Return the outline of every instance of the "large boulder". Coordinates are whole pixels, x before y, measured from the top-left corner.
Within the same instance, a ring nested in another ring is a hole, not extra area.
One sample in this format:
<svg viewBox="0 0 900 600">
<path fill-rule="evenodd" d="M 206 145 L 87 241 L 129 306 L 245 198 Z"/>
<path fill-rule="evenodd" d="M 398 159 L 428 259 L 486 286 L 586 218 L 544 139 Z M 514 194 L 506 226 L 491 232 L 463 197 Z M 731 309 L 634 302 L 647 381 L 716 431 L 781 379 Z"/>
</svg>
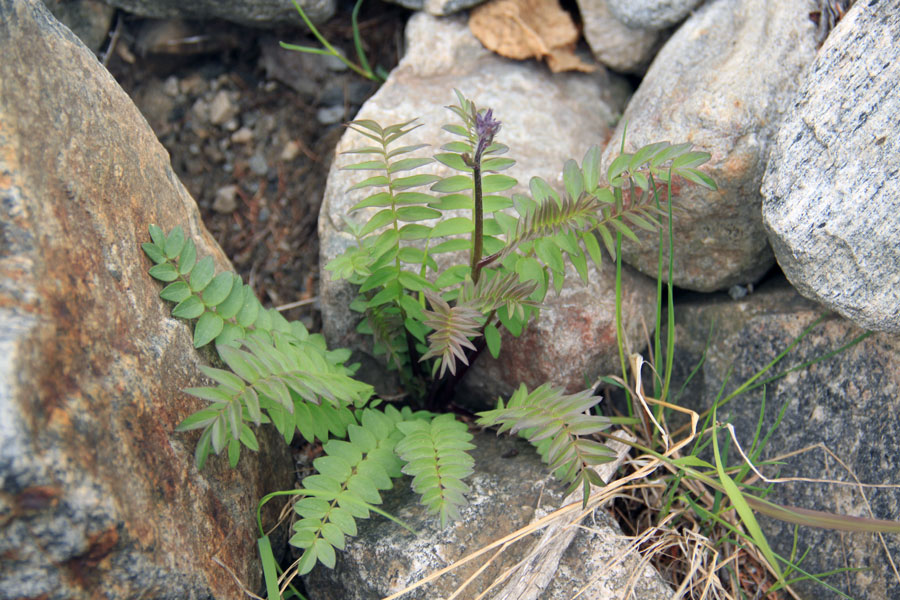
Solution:
<svg viewBox="0 0 900 600">
<path fill-rule="evenodd" d="M 717 419 L 734 424 L 738 440 L 748 453 L 762 414 L 761 437 L 780 421 L 759 456 L 759 463 L 822 443 L 851 470 L 852 474 L 818 447 L 789 458 L 779 467 L 761 467 L 767 477 L 798 477 L 838 480 L 846 484 L 795 482 L 775 484 L 768 499 L 782 504 L 851 515 L 892 520 L 900 519 L 900 490 L 893 488 L 856 488 L 854 479 L 867 484 L 899 484 L 900 406 L 900 338 L 882 333 L 872 335 L 849 349 L 733 399 L 718 411 Z M 727 377 L 726 396 L 766 365 L 827 310 L 799 295 L 782 279 L 764 284 L 758 291 L 735 302 L 723 294 L 683 303 L 676 312 L 678 377 L 685 378 L 705 353 L 705 362 L 682 399 L 695 410 L 709 409 Z M 844 567 L 864 568 L 824 578 L 826 582 L 852 597 L 876 599 L 900 598 L 900 585 L 876 535 L 800 527 L 796 551 L 798 558 L 808 551 L 800 566 L 806 573 L 822 573 Z M 814 328 L 769 375 L 774 375 L 838 349 L 866 333 L 845 319 L 832 315 Z M 795 542 L 793 525 L 761 516 L 762 527 L 776 553 L 790 557 Z M 796 585 L 803 598 L 838 598 L 822 587 L 806 581 Z M 886 535 L 887 550 L 895 558 L 900 552 L 900 539 L 895 535 Z M 708 347 L 711 322 L 716 327 Z M 732 446 L 733 465 L 740 462 Z M 728 439 L 722 434 L 720 444 Z"/>
<path fill-rule="evenodd" d="M 608 166 L 627 128 L 626 150 L 661 140 L 694 143 L 695 149 L 712 153 L 711 161 L 702 168 L 718 182 L 718 192 L 696 186 L 676 187 L 674 283 L 687 289 L 706 292 L 755 281 L 775 262 L 761 220 L 759 186 L 782 114 L 789 106 L 803 71 L 816 53 L 815 29 L 806 0 L 771 2 L 763 0 L 718 0 L 705 5 L 692 15 L 659 51 L 628 106 L 603 159 Z M 643 235 L 641 246 L 628 242 L 624 249 L 625 260 L 646 274 L 657 273 L 657 236 Z"/>
<path fill-rule="evenodd" d="M 360 523 L 358 537 L 349 539 L 333 570 L 318 566 L 304 579 L 308 590 L 315 590 L 318 600 L 364 600 L 382 598 L 403 589 L 574 501 L 580 513 L 580 491 L 566 499 L 563 486 L 552 478 L 534 450 L 524 440 L 482 432 L 473 439 L 474 473 L 465 481 L 472 490 L 467 495 L 468 503 L 460 509 L 461 518 L 442 529 L 436 516 L 430 516 L 407 485 L 399 486 L 385 496 L 384 510 L 408 523 L 417 535 L 380 516 Z M 614 520 L 604 509 L 597 509 L 584 520 L 584 528 L 564 528 L 573 518 L 565 518 L 509 546 L 496 556 L 497 548 L 403 596 L 412 600 L 447 598 L 469 578 L 474 578 L 459 598 L 474 598 L 487 589 L 504 571 L 531 556 L 542 533 L 546 555 L 536 563 L 526 563 L 525 573 L 518 572 L 486 596 L 495 600 L 567 600 L 584 587 L 586 597 L 601 600 L 616 600 L 625 596 L 637 600 L 668 599 L 673 593 L 657 572 L 636 554 Z M 600 475 L 607 476 L 615 471 L 615 466 Z M 633 582 L 632 595 L 624 594 Z"/>
<path fill-rule="evenodd" d="M 103 0 L 108 4 L 140 16 L 156 18 L 207 19 L 222 19 L 247 26 L 269 27 L 281 24 L 291 24 L 303 27 L 302 20 L 291 0 L 192 0 L 188 2 L 181 0 Z M 315 23 L 325 22 L 335 14 L 336 6 L 335 0 L 297 0 L 299 4 L 309 18 Z"/>
<path fill-rule="evenodd" d="M 386 125 L 418 118 L 423 125 L 404 138 L 406 144 L 429 143 L 437 147 L 449 140 L 441 125 L 455 120 L 445 106 L 455 101 L 455 87 L 481 107 L 492 107 L 503 126 L 497 139 L 508 145 L 517 164 L 506 172 L 521 182 L 514 191 L 527 191 L 527 181 L 536 175 L 561 188 L 561 168 L 567 157 L 580 160 L 589 146 L 606 141 L 621 103 L 620 85 L 604 73 L 550 75 L 543 66 L 533 62 L 515 63 L 487 52 L 459 18 L 438 19 L 419 12 L 407 24 L 408 52 L 383 86 L 362 108 L 357 119 L 372 119 Z M 527 361 L 501 361 L 502 377 L 483 376 L 471 371 L 466 379 L 478 385 L 485 398 L 508 393 L 509 386 L 533 377 L 533 364 L 549 366 L 536 374 L 569 389 L 583 384 L 585 373 L 597 373 L 616 361 L 614 313 L 611 302 L 614 269 L 591 269 L 592 284 L 584 285 L 573 272 L 566 279 L 567 290 L 560 296 L 548 293 L 549 309 L 534 326 L 542 328 L 540 335 L 504 342 L 505 352 L 530 356 Z M 358 160 L 358 156 L 339 153 L 363 145 L 365 138 L 350 129 L 340 141 L 325 192 L 319 220 L 320 259 L 323 266 L 356 242 L 344 229 L 343 219 L 351 207 L 367 195 L 367 190 L 349 190 L 369 174 L 340 169 Z M 360 316 L 347 308 L 355 293 L 347 283 L 331 281 L 330 277 L 323 277 L 320 290 L 324 331 L 331 345 L 356 348 L 364 344 L 355 329 Z M 646 278 L 627 270 L 622 281 L 629 301 L 625 306 L 628 339 L 641 340 L 641 321 L 653 328 L 653 286 Z M 434 171 L 446 176 L 450 169 L 438 167 Z M 486 354 L 476 363 L 488 362 Z"/>
<path fill-rule="evenodd" d="M 807 74 L 798 97 L 784 121 L 766 171 L 763 187 L 763 218 L 775 256 L 791 283 L 804 295 L 831 308 L 865 328 L 900 333 L 900 218 L 897 213 L 900 206 L 900 141 L 895 132 L 900 113 L 900 97 L 896 92 L 900 75 L 900 1 L 856 3 L 829 36 Z"/>
<path fill-rule="evenodd" d="M 116 9 L 97 0 L 43 0 L 47 7 L 57 19 L 68 27 L 93 51 L 98 51 L 107 39 L 107 35 Z"/>
<path fill-rule="evenodd" d="M 146 597 L 165 599 L 241 597 L 242 591 L 227 569 L 251 589 L 258 589 L 261 577 L 256 555 L 255 506 L 261 494 L 290 486 L 292 467 L 283 442 L 262 432 L 260 454 L 246 453 L 236 471 L 213 457 L 202 474 L 192 466 L 196 435 L 172 432 L 177 423 L 204 404 L 179 391 L 203 383 L 197 367 L 204 362 L 192 346 L 190 326 L 170 316 L 171 307 L 159 298 L 160 286 L 145 273 L 150 265 L 140 248 L 151 222 L 167 229 L 179 224 L 195 239 L 200 253 L 212 255 L 221 270 L 231 267 L 200 221 L 196 206 L 171 169 L 168 155 L 132 102 L 79 39 L 55 20 L 39 0 L 0 0 L 0 215 L 0 557 L 0 598 L 115 599 Z"/>
</svg>

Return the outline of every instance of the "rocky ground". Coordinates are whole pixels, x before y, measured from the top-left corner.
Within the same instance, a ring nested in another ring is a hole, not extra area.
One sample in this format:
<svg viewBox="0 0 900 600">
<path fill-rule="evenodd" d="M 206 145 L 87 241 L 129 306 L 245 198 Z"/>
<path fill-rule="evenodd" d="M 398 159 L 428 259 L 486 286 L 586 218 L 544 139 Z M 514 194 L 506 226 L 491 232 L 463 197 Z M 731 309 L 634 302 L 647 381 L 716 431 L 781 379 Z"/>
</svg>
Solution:
<svg viewBox="0 0 900 600">
<path fill-rule="evenodd" d="M 145 19 L 119 13 L 116 44 L 105 58 L 110 71 L 134 100 L 169 153 L 175 171 L 199 205 L 205 223 L 243 277 L 266 305 L 301 304 L 283 313 L 290 319 L 302 319 L 310 328 L 320 329 L 317 303 L 318 267 L 317 215 L 332 155 L 345 123 L 378 87 L 334 59 L 283 50 L 278 41 L 314 46 L 318 45 L 298 17 L 298 28 L 263 31 L 222 22 L 191 23 Z M 389 70 L 400 58 L 407 10 L 380 2 L 366 4 L 360 16 L 360 28 L 370 61 Z M 320 29 L 332 44 L 355 57 L 349 5 Z"/>
</svg>

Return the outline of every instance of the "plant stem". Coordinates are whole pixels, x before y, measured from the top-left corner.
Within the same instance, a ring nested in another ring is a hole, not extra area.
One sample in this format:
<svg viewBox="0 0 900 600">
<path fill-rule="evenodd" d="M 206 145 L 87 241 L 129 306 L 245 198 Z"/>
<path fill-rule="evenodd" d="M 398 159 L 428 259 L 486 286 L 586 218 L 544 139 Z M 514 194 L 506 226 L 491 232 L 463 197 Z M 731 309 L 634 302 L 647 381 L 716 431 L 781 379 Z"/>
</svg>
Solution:
<svg viewBox="0 0 900 600">
<path fill-rule="evenodd" d="M 474 199 L 474 216 L 473 246 L 470 265 L 473 282 L 477 284 L 482 267 L 481 260 L 483 252 L 483 196 L 480 165 L 481 159 L 480 152 L 476 152 L 476 156 L 472 162 L 474 189 L 473 199 Z"/>
</svg>

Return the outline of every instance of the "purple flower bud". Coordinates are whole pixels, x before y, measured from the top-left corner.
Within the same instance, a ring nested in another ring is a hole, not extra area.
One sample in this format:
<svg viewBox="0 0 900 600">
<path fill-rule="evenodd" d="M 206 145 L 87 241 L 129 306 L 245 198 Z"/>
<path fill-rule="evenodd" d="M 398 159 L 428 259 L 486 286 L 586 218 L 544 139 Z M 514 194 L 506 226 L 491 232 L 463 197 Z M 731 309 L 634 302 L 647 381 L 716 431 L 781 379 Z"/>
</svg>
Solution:
<svg viewBox="0 0 900 600">
<path fill-rule="evenodd" d="M 488 109 L 485 113 L 475 113 L 475 130 L 478 137 L 478 141 L 474 158 L 475 163 L 480 164 L 482 155 L 484 151 L 492 142 L 494 137 L 499 131 L 501 126 L 501 122 L 493 119 L 492 109 Z"/>
<path fill-rule="evenodd" d="M 475 119 L 475 125 L 476 133 L 479 137 L 479 141 L 484 140 L 489 144 L 494 136 L 500 131 L 501 126 L 501 122 L 493 119 L 492 109 L 488 109 L 485 113 L 476 114 Z"/>
</svg>

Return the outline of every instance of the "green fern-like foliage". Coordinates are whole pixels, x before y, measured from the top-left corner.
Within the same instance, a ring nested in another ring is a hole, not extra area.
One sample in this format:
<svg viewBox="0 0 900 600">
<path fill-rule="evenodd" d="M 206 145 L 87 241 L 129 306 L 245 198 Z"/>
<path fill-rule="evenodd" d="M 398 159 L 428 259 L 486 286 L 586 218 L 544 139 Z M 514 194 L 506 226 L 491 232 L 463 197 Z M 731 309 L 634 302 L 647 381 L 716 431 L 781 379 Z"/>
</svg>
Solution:
<svg viewBox="0 0 900 600">
<path fill-rule="evenodd" d="M 611 427 L 611 420 L 602 416 L 591 414 L 591 409 L 602 400 L 589 389 L 569 395 L 545 383 L 529 393 L 523 383 L 505 405 L 501 400 L 496 409 L 480 413 L 478 424 L 487 427 L 499 426 L 498 433 L 508 432 L 520 434 L 532 443 L 557 477 L 570 485 L 567 494 L 581 487 L 583 491 L 583 503 L 587 504 L 591 485 L 605 485 L 594 467 L 615 459 L 616 453 L 591 437 Z"/>
<path fill-rule="evenodd" d="M 380 494 L 406 473 L 412 476 L 412 486 L 429 510 L 440 515 L 442 526 L 457 514 L 467 489 L 461 480 L 471 473 L 473 460 L 465 452 L 472 447 L 466 426 L 451 417 L 387 405 L 378 410 L 371 386 L 354 380 L 345 362 L 351 354 L 346 350 L 328 351 L 323 336 L 310 334 L 300 322 L 288 322 L 276 311 L 263 309 L 248 287 L 234 273 L 215 274 L 211 257 L 196 261 L 196 247 L 177 226 L 167 236 L 156 226 L 150 227 L 151 241 L 142 246 L 154 264 L 149 274 L 167 283 L 160 296 L 177 303 L 172 313 L 181 318 L 194 320 L 194 342 L 197 348 L 212 342 L 226 369 L 203 366 L 199 369 L 216 385 L 185 390 L 210 404 L 188 417 L 177 427 L 177 431 L 203 430 L 195 451 L 195 463 L 201 469 L 211 452 L 219 453 L 226 449 L 232 466 L 238 462 L 242 445 L 256 451 L 259 445 L 250 424 L 271 423 L 289 443 L 297 430 L 308 442 L 320 441 L 325 455 L 312 462 L 317 474 L 306 477 L 298 494 L 304 496 L 294 506 L 299 517 L 290 542 L 303 551 L 297 568 L 302 575 L 320 563 L 333 568 L 336 558 L 335 549 L 344 549 L 346 537 L 357 535 L 356 519 L 368 518 L 382 501 Z M 385 340 L 397 319 L 380 307 L 374 307 L 368 322 L 376 324 Z"/>
<path fill-rule="evenodd" d="M 421 497 L 421 501 L 433 515 L 438 513 L 442 528 L 451 520 L 459 517 L 458 508 L 466 503 L 464 495 L 470 489 L 461 481 L 472 473 L 474 461 L 466 451 L 475 447 L 469 442 L 472 438 L 464 424 L 458 421 L 450 413 L 433 418 L 430 422 L 421 420 L 400 422 L 396 427 L 406 436 L 397 444 L 396 452 L 406 464 L 402 469 L 404 473 L 413 477 L 412 487 Z"/>
<path fill-rule="evenodd" d="M 357 535 L 356 519 L 368 518 L 375 505 L 382 503 L 380 492 L 393 486 L 392 480 L 402 476 L 401 470 L 403 463 L 393 451 L 403 436 L 397 425 L 408 420 L 427 418 L 427 414 L 415 415 L 407 408 L 402 412 L 389 405 L 384 411 L 366 409 L 361 412 L 360 423 L 348 426 L 348 440 L 331 440 L 323 445 L 325 456 L 316 459 L 313 464 L 318 473 L 304 478 L 300 492 L 307 496 L 295 503 L 295 510 L 301 518 L 295 523 L 290 543 L 304 551 L 299 561 L 298 568 L 300 574 L 305 574 L 319 562 L 331 568 L 335 562 L 334 548 L 344 549 L 345 537 Z"/>
<path fill-rule="evenodd" d="M 165 235 L 158 226 L 150 226 L 151 241 L 141 246 L 155 265 L 149 269 L 150 275 L 169 284 L 160 293 L 161 297 L 174 303 L 173 316 L 194 320 L 194 345 L 198 348 L 213 342 L 220 358 L 231 371 L 203 366 L 201 371 L 217 385 L 187 389 L 188 393 L 209 402 L 209 406 L 191 415 L 178 426 L 179 431 L 201 429 L 202 433 L 195 450 L 195 463 L 201 469 L 211 452 L 218 454 L 226 449 L 232 467 L 238 462 L 242 445 L 255 451 L 259 445 L 249 424 L 272 423 L 289 443 L 297 430 L 309 441 L 345 436 L 347 426 L 356 422 L 351 408 L 363 406 L 373 394 L 371 386 L 353 379 L 351 369 L 344 365 L 350 354 L 347 350 L 329 351 L 322 336 L 310 334 L 300 322 L 289 322 L 273 309 L 264 309 L 248 286 L 234 273 L 215 273 L 212 257 L 197 258 L 196 246 L 178 226 Z"/>
<path fill-rule="evenodd" d="M 448 107 L 460 122 L 443 126 L 456 139 L 443 145 L 433 159 L 456 172 L 444 178 L 422 173 L 405 175 L 433 163 L 431 158 L 412 155 L 424 145 L 400 145 L 402 138 L 416 127 L 412 121 L 386 127 L 365 119 L 350 124 L 353 129 L 375 143 L 350 151 L 367 158 L 345 168 L 378 172 L 351 189 L 372 189 L 372 193 L 352 208 L 348 228 L 358 244 L 325 266 L 335 276 L 359 285 L 360 296 L 350 306 L 365 316 L 359 331 L 373 334 L 376 353 L 385 353 L 390 367 L 400 370 L 411 393 L 441 389 L 425 380 L 428 373 L 440 380 L 461 375 L 484 347 L 496 358 L 500 354 L 502 327 L 517 337 L 536 314 L 551 286 L 558 293 L 564 285 L 566 262 L 570 262 L 583 280 L 588 281 L 588 263 L 602 264 L 602 247 L 615 256 L 617 235 L 637 241 L 634 229 L 659 230 L 666 205 L 669 179 L 677 176 L 714 189 L 715 183 L 695 167 L 708 160 L 709 154 L 690 151 L 690 145 L 653 144 L 615 158 L 601 182 L 600 147 L 590 148 L 580 165 L 571 159 L 563 167 L 564 189 L 558 192 L 541 178 L 531 178 L 528 194 L 503 195 L 518 184 L 514 178 L 498 173 L 514 164 L 506 146 L 494 140 L 501 129 L 491 110 L 484 111 L 457 92 L 458 104 Z M 468 252 L 468 261 L 439 271 L 434 256 L 448 252 Z M 410 190 L 427 186 L 430 193 Z M 430 368 L 419 368 L 419 362 L 427 362 Z M 459 216 L 459 211 L 469 211 L 470 216 Z"/>
</svg>

